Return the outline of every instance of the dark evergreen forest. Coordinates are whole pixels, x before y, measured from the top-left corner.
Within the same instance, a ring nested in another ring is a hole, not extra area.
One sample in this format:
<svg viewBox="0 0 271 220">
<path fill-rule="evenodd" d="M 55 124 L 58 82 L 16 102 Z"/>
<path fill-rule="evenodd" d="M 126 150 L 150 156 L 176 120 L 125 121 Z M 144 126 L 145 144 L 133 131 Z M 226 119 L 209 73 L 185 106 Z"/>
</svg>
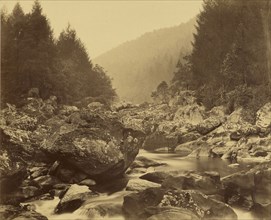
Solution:
<svg viewBox="0 0 271 220">
<path fill-rule="evenodd" d="M 1 14 L 1 49 L 2 53 L 1 62 L 1 99 L 2 103 L 7 103 L 18 104 L 31 88 L 37 88 L 41 98 L 47 98 L 51 95 L 55 95 L 61 103 L 72 103 L 86 97 L 91 97 L 96 98 L 105 103 L 109 103 L 115 98 L 116 94 L 111 84 L 111 80 L 106 74 L 102 67 L 93 65 L 86 49 L 74 30 L 69 25 L 60 35 L 58 39 L 55 39 L 48 18 L 43 14 L 41 4 L 35 0 L 31 13 L 25 14 L 18 2 L 10 15 L 2 11 Z"/>
<path fill-rule="evenodd" d="M 181 58 L 186 62 L 179 62 L 168 92 L 174 95 L 177 90 L 181 88 L 195 90 L 197 95 L 198 102 L 203 104 L 209 109 L 215 106 L 224 105 L 228 107 L 229 113 L 239 107 L 243 107 L 254 113 L 260 107 L 271 99 L 271 72 L 270 67 L 271 57 L 270 53 L 271 15 L 270 8 L 271 0 L 254 1 L 240 0 L 204 0 L 203 9 L 197 18 L 196 32 L 194 35 L 193 48 L 191 53 Z M 161 92 L 161 85 L 165 88 L 164 81 L 157 87 L 157 91 L 153 93 L 154 97 Z M 164 88 L 162 92 L 165 93 Z"/>
</svg>

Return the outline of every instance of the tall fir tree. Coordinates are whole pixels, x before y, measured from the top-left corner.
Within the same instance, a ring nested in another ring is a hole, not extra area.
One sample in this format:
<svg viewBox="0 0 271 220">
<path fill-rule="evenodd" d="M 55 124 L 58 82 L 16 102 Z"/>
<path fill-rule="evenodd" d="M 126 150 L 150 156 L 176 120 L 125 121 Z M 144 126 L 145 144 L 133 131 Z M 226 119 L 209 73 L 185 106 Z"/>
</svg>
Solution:
<svg viewBox="0 0 271 220">
<path fill-rule="evenodd" d="M 24 65 L 22 69 L 25 73 L 25 87 L 28 89 L 35 87 L 39 88 L 42 97 L 47 97 L 54 86 L 53 83 L 52 84 L 55 71 L 55 61 L 56 53 L 54 44 L 53 33 L 48 20 L 45 15 L 43 15 L 41 6 L 39 1 L 35 1 L 32 9 L 31 13 L 27 15 L 27 22 L 25 38 L 25 44 L 24 52 L 26 59 Z"/>
<path fill-rule="evenodd" d="M 24 45 L 24 38 L 26 22 L 26 17 L 19 3 L 17 3 L 14 8 L 10 16 L 5 15 L 5 18 L 1 19 L 1 23 L 3 28 L 1 32 L 1 48 L 2 52 L 1 61 L 1 76 L 2 92 L 1 96 L 3 101 L 15 101 L 19 98 L 17 94 L 21 94 L 23 87 L 21 81 L 24 77 L 21 69 L 24 63 L 25 58 L 23 49 Z"/>
</svg>

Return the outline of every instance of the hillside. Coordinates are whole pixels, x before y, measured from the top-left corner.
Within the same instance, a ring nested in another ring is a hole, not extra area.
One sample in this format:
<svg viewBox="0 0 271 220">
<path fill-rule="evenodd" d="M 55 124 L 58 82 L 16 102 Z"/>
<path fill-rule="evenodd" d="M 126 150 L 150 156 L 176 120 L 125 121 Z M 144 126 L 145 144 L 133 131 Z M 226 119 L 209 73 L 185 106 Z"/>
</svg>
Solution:
<svg viewBox="0 0 271 220">
<path fill-rule="evenodd" d="M 190 21 L 173 27 L 165 28 L 146 33 L 138 38 L 134 40 L 126 42 L 94 59 L 93 62 L 103 66 L 108 72 L 109 76 L 113 78 L 113 87 L 115 87 L 120 98 L 138 103 L 140 102 L 149 101 L 151 92 L 152 92 L 162 80 L 169 81 L 172 77 L 178 59 L 188 52 L 190 52 L 192 47 L 191 42 L 193 38 L 195 19 L 191 19 Z"/>
</svg>

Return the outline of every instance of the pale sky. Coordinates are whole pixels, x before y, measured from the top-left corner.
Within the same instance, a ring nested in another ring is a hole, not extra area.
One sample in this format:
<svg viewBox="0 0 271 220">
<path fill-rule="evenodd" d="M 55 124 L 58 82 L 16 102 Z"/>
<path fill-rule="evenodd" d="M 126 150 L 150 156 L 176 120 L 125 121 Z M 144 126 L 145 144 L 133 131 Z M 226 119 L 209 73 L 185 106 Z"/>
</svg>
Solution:
<svg viewBox="0 0 271 220">
<path fill-rule="evenodd" d="M 134 39 L 147 32 L 161 28 L 174 26 L 187 21 L 199 13 L 202 5 L 202 0 L 183 0 L 171 1 L 167 0 L 161 1 L 132 1 L 134 0 L 126 1 L 93 1 L 89 0 L 79 1 L 71 0 L 67 1 L 61 0 L 40 0 L 43 9 L 43 13 L 46 14 L 54 31 L 55 37 L 58 37 L 60 32 L 70 23 L 75 30 L 87 49 L 91 58 L 92 59 L 101 54 L 113 48 L 126 41 Z M 20 3 L 25 13 L 31 11 L 34 0 L 19 0 Z M 17 1 L 9 0 L 0 0 L 1 8 L 4 4 L 8 12 L 11 12 Z"/>
</svg>

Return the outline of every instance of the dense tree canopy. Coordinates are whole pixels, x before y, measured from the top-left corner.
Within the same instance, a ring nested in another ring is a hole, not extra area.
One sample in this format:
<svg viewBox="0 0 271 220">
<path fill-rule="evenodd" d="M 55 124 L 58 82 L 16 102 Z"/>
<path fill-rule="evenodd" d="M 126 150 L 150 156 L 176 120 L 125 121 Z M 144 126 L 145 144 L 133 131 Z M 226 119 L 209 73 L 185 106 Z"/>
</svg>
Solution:
<svg viewBox="0 0 271 220">
<path fill-rule="evenodd" d="M 112 88 L 111 81 L 102 68 L 93 67 L 87 52 L 83 44 L 77 36 L 75 31 L 69 26 L 60 34 L 59 39 L 55 40 L 47 17 L 43 14 L 41 4 L 36 0 L 30 13 L 26 14 L 23 11 L 19 3 L 16 4 L 11 14 L 6 14 L 3 10 L 1 13 L 1 49 L 2 53 L 1 62 L 1 102 L 18 103 L 27 93 L 32 88 L 38 88 L 42 98 L 46 98 L 51 95 L 55 95 L 64 103 L 71 103 L 79 100 L 85 97 L 103 97 L 105 102 L 109 102 L 113 100 L 117 93 Z"/>
<path fill-rule="evenodd" d="M 237 106 L 253 104 L 255 108 L 260 107 L 261 102 L 266 102 L 271 99 L 271 85 L 270 58 L 271 13 L 271 0 L 254 1 L 240 0 L 205 0 L 202 12 L 198 15 L 196 27 L 197 31 L 194 35 L 193 49 L 191 55 L 187 56 L 185 63 L 179 63 L 171 84 L 183 87 L 187 85 L 197 91 L 198 97 L 198 101 L 210 108 L 216 105 L 232 103 Z"/>
</svg>

